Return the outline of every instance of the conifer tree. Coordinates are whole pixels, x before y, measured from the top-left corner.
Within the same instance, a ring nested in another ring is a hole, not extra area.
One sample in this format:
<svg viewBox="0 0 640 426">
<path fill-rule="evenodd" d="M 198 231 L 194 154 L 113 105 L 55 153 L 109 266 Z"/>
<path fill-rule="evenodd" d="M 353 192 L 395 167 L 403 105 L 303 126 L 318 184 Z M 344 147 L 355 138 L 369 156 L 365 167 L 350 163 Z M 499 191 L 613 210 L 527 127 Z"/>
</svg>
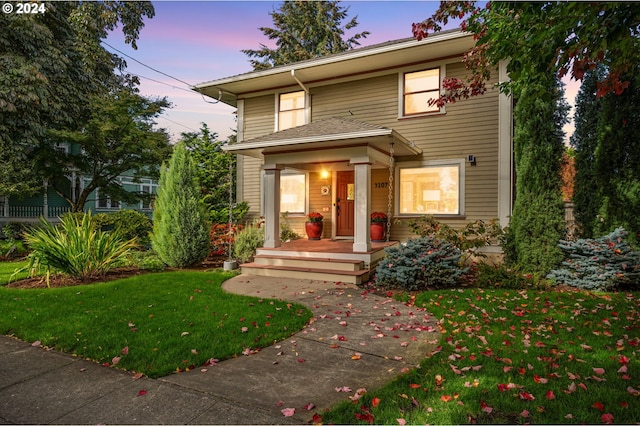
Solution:
<svg viewBox="0 0 640 426">
<path fill-rule="evenodd" d="M 176 147 L 168 165 L 163 164 L 161 171 L 157 197 L 155 201 L 153 214 L 154 228 L 151 240 L 153 248 L 164 262 L 171 267 L 186 267 L 201 261 L 207 256 L 209 249 L 209 227 L 206 221 L 204 208 L 201 202 L 200 189 L 195 178 L 196 172 L 196 165 L 183 143 L 179 143 Z"/>
<path fill-rule="evenodd" d="M 344 39 L 345 30 L 350 30 L 358 25 L 357 17 L 352 18 L 346 25 L 341 26 L 342 21 L 347 18 L 348 9 L 339 5 L 339 1 L 285 1 L 278 10 L 270 13 L 272 17 L 275 28 L 261 27 L 260 30 L 271 40 L 276 40 L 277 49 L 272 49 L 261 43 L 259 50 L 242 50 L 248 57 L 260 59 L 249 59 L 254 70 L 261 70 L 344 51 L 351 49 L 359 44 L 358 40 L 367 36 L 369 32 L 365 31 Z"/>
<path fill-rule="evenodd" d="M 536 77 L 532 77 L 519 93 L 514 115 L 520 119 L 515 122 L 514 147 L 516 170 L 516 197 L 510 225 L 515 251 L 515 259 L 510 259 L 529 272 L 547 273 L 561 260 L 562 254 L 557 244 L 564 235 L 563 201 L 561 191 L 561 161 L 564 149 L 562 127 L 566 120 L 567 105 L 563 98 L 563 92 L 556 78 L 552 75 L 541 74 Z"/>
</svg>

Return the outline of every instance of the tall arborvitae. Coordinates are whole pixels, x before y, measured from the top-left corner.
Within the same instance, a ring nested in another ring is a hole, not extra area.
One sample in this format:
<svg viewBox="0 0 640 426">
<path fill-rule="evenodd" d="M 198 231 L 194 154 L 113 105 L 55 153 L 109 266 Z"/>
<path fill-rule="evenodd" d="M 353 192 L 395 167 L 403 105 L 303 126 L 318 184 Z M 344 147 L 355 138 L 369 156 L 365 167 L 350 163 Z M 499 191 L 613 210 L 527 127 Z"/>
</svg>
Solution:
<svg viewBox="0 0 640 426">
<path fill-rule="evenodd" d="M 572 143 L 576 149 L 576 192 L 574 198 L 576 217 L 584 237 L 596 237 L 604 235 L 619 227 L 623 227 L 630 233 L 629 241 L 637 244 L 640 231 L 640 166 L 640 134 L 637 130 L 640 126 L 640 83 L 636 73 L 630 73 L 627 77 L 630 86 L 620 94 L 608 94 L 603 97 L 597 97 L 598 86 L 595 79 L 601 79 L 607 72 L 602 66 L 593 71 L 586 77 L 576 101 L 576 130 L 572 138 Z"/>
<path fill-rule="evenodd" d="M 210 243 L 209 238 L 209 229 L 200 195 L 200 189 L 195 178 L 196 172 L 196 165 L 183 143 L 179 143 L 175 149 L 168 166 L 163 165 L 161 172 L 157 197 L 155 201 L 153 218 L 154 224 L 154 229 L 151 240 L 153 248 L 167 265 L 174 267 L 184 267 L 193 265 L 201 261 L 208 255 Z"/>
<path fill-rule="evenodd" d="M 603 78 L 604 68 L 600 66 L 586 74 L 576 99 L 574 118 L 575 130 L 571 138 L 571 143 L 575 150 L 575 163 L 576 171 L 574 185 L 574 212 L 578 226 L 579 235 L 585 238 L 594 238 L 594 227 L 601 202 L 598 198 L 596 188 L 598 187 L 594 169 L 595 165 L 594 155 L 598 137 L 598 123 L 601 107 L 601 99 L 596 96 L 597 90 L 597 82 Z"/>
<path fill-rule="evenodd" d="M 539 74 L 528 81 L 518 93 L 514 114 L 515 120 L 514 148 L 516 169 L 516 198 L 510 226 L 514 259 L 509 259 L 516 262 L 526 272 L 548 273 L 561 259 L 562 255 L 557 243 L 565 234 L 564 221 L 564 209 L 561 191 L 561 163 L 564 146 L 562 127 L 566 120 L 567 105 L 563 97 L 563 91 L 556 78 L 550 74 Z"/>
</svg>

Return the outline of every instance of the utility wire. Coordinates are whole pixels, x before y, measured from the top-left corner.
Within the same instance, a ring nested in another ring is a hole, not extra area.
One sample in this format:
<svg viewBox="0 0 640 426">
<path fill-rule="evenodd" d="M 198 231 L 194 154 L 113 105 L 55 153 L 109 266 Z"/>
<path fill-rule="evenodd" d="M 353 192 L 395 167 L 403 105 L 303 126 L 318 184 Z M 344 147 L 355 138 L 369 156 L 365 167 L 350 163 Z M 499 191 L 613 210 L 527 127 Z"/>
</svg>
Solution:
<svg viewBox="0 0 640 426">
<path fill-rule="evenodd" d="M 118 49 L 110 45 L 110 44 L 103 40 L 101 42 L 112 49 L 142 65 L 145 67 L 150 69 L 160 74 L 164 75 L 168 77 L 184 84 L 190 87 L 192 87 L 192 85 L 182 80 L 165 73 L 150 66 L 132 57 Z"/>
<path fill-rule="evenodd" d="M 165 85 L 174 89 L 181 90 L 187 92 L 191 94 L 197 94 L 198 92 L 180 87 L 175 86 L 161 81 L 138 74 L 132 72 L 128 72 L 129 74 L 155 82 L 161 84 Z"/>
</svg>

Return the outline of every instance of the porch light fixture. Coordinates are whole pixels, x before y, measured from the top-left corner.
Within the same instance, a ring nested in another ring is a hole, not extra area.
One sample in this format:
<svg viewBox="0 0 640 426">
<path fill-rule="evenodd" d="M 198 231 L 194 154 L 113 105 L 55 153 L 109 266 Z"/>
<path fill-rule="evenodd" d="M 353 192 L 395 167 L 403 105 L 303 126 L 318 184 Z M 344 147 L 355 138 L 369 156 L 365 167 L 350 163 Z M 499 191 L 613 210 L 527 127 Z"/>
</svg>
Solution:
<svg viewBox="0 0 640 426">
<path fill-rule="evenodd" d="M 326 180 L 327 179 L 329 178 L 329 172 L 325 170 L 322 170 L 320 174 L 321 178 Z"/>
</svg>

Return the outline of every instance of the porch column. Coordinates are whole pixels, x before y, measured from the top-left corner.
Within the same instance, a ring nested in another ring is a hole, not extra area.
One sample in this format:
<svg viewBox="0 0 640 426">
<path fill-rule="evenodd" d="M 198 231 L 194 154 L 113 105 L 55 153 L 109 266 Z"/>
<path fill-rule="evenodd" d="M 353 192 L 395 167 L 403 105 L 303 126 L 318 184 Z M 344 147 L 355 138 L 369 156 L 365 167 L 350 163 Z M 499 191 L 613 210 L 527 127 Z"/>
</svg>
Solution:
<svg viewBox="0 0 640 426">
<path fill-rule="evenodd" d="M 269 164 L 262 167 L 265 172 L 264 190 L 265 222 L 264 226 L 265 230 L 264 248 L 275 248 L 281 246 L 280 233 L 279 216 L 280 204 L 280 177 L 283 166 L 275 164 Z"/>
<path fill-rule="evenodd" d="M 354 219 L 354 235 L 353 252 L 367 252 L 371 250 L 370 233 L 370 219 L 371 203 L 370 196 L 371 192 L 370 188 L 371 184 L 371 163 L 368 157 L 351 159 L 351 163 L 354 167 L 355 192 Z"/>
</svg>

